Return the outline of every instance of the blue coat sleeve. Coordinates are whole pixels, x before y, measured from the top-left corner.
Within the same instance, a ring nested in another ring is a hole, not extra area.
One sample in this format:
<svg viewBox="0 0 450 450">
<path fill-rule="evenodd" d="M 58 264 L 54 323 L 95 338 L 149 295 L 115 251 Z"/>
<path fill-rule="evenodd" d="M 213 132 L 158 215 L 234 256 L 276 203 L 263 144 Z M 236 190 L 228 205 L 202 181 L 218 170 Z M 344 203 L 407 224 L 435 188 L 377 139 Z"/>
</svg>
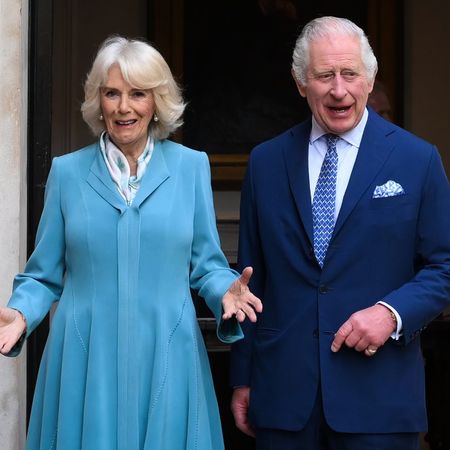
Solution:
<svg viewBox="0 0 450 450">
<path fill-rule="evenodd" d="M 63 287 L 65 267 L 65 255 L 64 220 L 61 207 L 59 160 L 54 158 L 46 186 L 43 211 L 37 231 L 35 248 L 27 263 L 23 272 L 16 275 L 13 284 L 13 291 L 8 306 L 22 312 L 27 322 L 27 337 L 39 324 L 48 313 L 53 303 L 59 300 Z M 12 355 L 18 354 L 21 348 L 15 348 Z"/>
<path fill-rule="evenodd" d="M 222 297 L 231 285 L 239 275 L 236 271 L 230 269 L 226 258 L 221 249 L 216 223 L 212 194 L 209 161 L 206 153 L 201 153 L 201 161 L 196 166 L 195 197 L 195 205 L 190 274 L 190 283 L 192 288 L 198 291 L 199 295 L 204 298 L 208 306 L 213 313 L 218 323 L 217 334 L 220 340 L 227 343 L 235 341 L 243 336 L 240 326 L 235 318 L 223 322 L 222 317 Z"/>
</svg>

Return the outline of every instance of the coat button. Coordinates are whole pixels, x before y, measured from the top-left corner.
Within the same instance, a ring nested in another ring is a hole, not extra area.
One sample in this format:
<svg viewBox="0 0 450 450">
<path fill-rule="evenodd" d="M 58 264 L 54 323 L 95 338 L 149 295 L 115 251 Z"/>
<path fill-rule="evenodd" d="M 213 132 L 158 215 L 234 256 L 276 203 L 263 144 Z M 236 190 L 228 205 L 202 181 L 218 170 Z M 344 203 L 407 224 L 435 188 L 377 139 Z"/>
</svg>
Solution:
<svg viewBox="0 0 450 450">
<path fill-rule="evenodd" d="M 318 338 L 319 337 L 319 333 L 317 329 L 316 328 L 313 332 L 313 336 L 314 338 Z"/>
<path fill-rule="evenodd" d="M 321 294 L 325 294 L 329 292 L 329 288 L 325 285 L 320 285 L 319 288 L 319 293 Z"/>
</svg>

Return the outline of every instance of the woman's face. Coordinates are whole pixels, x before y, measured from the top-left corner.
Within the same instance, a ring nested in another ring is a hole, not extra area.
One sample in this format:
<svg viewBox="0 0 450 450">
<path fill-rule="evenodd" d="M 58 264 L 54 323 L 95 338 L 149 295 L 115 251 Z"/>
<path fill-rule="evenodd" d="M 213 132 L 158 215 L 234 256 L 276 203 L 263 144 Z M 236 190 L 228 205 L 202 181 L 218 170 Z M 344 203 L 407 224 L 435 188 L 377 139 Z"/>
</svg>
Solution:
<svg viewBox="0 0 450 450">
<path fill-rule="evenodd" d="M 133 88 L 123 77 L 119 66 L 113 64 L 108 72 L 108 77 L 104 86 L 100 87 L 100 105 L 106 128 L 110 138 L 121 151 L 126 154 L 139 154 L 144 150 L 148 135 L 148 128 L 155 111 L 155 104 L 151 90 L 146 90 Z"/>
</svg>

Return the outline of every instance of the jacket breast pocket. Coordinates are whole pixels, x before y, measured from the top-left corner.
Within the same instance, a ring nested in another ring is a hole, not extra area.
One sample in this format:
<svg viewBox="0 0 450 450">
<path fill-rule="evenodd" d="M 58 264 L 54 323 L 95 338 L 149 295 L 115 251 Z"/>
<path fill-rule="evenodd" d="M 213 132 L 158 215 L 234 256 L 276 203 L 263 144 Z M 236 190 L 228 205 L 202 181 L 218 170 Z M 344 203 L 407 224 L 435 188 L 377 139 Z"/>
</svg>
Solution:
<svg viewBox="0 0 450 450">
<path fill-rule="evenodd" d="M 401 208 L 407 206 L 412 203 L 411 197 L 407 194 L 394 195 L 396 196 L 373 198 L 370 200 L 369 207 L 370 210 L 375 210 L 391 208 Z"/>
<path fill-rule="evenodd" d="M 411 195 L 404 194 L 396 196 L 380 198 L 373 198 L 370 200 L 366 210 L 368 219 L 372 226 L 379 227 L 383 227 L 387 225 L 391 227 L 400 228 L 408 223 L 410 224 L 416 221 L 417 217 L 417 206 Z"/>
</svg>

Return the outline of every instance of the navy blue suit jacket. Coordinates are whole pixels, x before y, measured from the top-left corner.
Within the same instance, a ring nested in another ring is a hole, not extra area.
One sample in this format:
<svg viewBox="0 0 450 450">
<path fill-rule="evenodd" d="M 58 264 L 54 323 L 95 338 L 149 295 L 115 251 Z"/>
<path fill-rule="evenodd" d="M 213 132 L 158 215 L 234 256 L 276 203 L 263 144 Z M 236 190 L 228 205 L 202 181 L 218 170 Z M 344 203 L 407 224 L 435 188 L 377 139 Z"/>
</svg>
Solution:
<svg viewBox="0 0 450 450">
<path fill-rule="evenodd" d="M 363 433 L 420 431 L 426 428 L 423 363 L 420 346 L 420 331 L 450 303 L 450 189 L 439 155 L 435 147 L 369 111 L 369 117 L 322 271 L 314 258 L 311 202 L 308 169 L 308 143 L 311 127 L 311 119 L 260 145 L 252 151 L 242 192 L 239 265 L 255 267 L 250 289 L 263 300 L 264 310 L 256 324 L 245 323 L 245 339 L 233 345 L 231 367 L 231 384 L 251 386 L 250 419 L 254 426 L 294 430 L 302 429 L 309 418 L 320 382 L 326 421 L 335 431 Z M 403 320 L 403 336 L 400 341 L 388 340 L 371 359 L 346 346 L 334 354 L 330 349 L 335 332 L 354 312 L 371 306 L 383 299 L 397 310 Z M 390 180 L 400 183 L 406 194 L 387 198 L 373 198 L 374 189 Z"/>
</svg>

